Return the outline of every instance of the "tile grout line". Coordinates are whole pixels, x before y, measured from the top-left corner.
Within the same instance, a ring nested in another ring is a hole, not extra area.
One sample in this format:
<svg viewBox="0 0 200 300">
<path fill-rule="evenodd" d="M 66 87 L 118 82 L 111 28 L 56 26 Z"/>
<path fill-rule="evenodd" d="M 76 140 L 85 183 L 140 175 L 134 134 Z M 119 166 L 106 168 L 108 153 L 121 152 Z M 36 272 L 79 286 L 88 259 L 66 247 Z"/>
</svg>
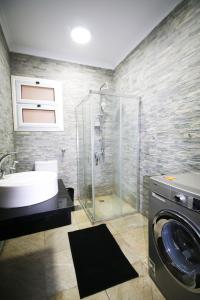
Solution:
<svg viewBox="0 0 200 300">
<path fill-rule="evenodd" d="M 105 292 L 109 300 L 110 300 L 110 298 L 106 289 Z"/>
</svg>

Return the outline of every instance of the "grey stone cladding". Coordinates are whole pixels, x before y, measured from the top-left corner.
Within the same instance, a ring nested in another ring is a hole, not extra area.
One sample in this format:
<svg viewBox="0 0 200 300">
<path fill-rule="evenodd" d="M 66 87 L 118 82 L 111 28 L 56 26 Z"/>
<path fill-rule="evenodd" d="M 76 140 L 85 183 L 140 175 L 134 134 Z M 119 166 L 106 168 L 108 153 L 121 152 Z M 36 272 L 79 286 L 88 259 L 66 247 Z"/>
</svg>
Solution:
<svg viewBox="0 0 200 300">
<path fill-rule="evenodd" d="M 10 74 L 10 68 L 9 51 L 0 25 L 0 153 L 4 152 L 2 153 L 13 151 L 14 147 L 13 132 L 12 109 L 11 97 Z"/>
<path fill-rule="evenodd" d="M 66 186 L 74 187 L 77 191 L 77 166 L 76 143 L 76 127 L 75 108 L 80 101 L 87 95 L 90 89 L 98 90 L 102 83 L 107 82 L 111 84 L 113 71 L 104 69 L 89 67 L 71 63 L 54 60 L 15 53 L 11 53 L 11 74 L 14 75 L 43 78 L 57 80 L 61 81 L 63 85 L 63 94 L 64 132 L 15 132 L 15 144 L 18 154 L 19 164 L 18 171 L 32 170 L 34 165 L 34 160 L 44 160 L 57 159 L 59 167 L 59 177 L 63 179 Z M 61 149 L 66 149 L 64 156 L 62 156 Z"/>
<path fill-rule="evenodd" d="M 137 48 L 123 61 L 119 64 L 114 73 L 114 85 L 116 90 L 126 93 L 131 93 L 142 100 L 141 115 L 141 135 L 140 158 L 140 209 L 144 214 L 148 214 L 149 195 L 149 176 L 164 174 L 173 174 L 190 171 L 200 171 L 200 1 L 196 0 L 183 1 L 167 18 L 163 20 Z M 134 122 L 132 115 L 126 115 L 130 123 Z M 134 156 L 134 150 L 131 156 L 129 153 L 127 159 L 131 162 Z M 130 145 L 133 145 L 134 140 L 130 139 Z"/>
</svg>

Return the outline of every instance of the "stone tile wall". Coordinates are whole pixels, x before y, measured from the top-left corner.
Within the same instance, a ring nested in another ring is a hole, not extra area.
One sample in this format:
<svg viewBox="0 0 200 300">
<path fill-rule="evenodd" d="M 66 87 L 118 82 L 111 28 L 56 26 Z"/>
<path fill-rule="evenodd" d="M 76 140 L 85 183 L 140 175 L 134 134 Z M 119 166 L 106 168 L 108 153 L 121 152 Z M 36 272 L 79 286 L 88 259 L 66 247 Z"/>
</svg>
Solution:
<svg viewBox="0 0 200 300">
<path fill-rule="evenodd" d="M 12 110 L 11 96 L 10 77 L 10 68 L 9 51 L 0 25 L 0 153 L 3 152 L 3 153 L 13 151 L 14 147 L 13 138 L 13 131 Z"/>
<path fill-rule="evenodd" d="M 44 78 L 58 80 L 63 83 L 63 93 L 64 105 L 63 109 L 64 115 L 64 132 L 15 132 L 15 144 L 18 154 L 18 158 L 20 162 L 19 167 L 19 171 L 32 170 L 35 160 L 40 160 L 57 159 L 59 164 L 59 177 L 63 179 L 66 186 L 74 187 L 77 191 L 77 166 L 76 143 L 76 131 L 75 108 L 80 101 L 87 95 L 90 89 L 98 90 L 101 85 L 106 81 L 111 85 L 113 72 L 110 70 L 95 68 L 49 59 L 20 54 L 11 53 L 11 75 L 17 75 Z M 66 149 L 64 157 L 62 157 L 61 149 Z"/>
<path fill-rule="evenodd" d="M 140 210 L 147 215 L 148 211 L 148 192 L 149 194 L 148 176 L 170 173 L 175 173 L 200 170 L 200 1 L 196 0 L 184 1 L 164 20 L 154 29 L 151 33 L 116 69 L 114 75 L 114 85 L 117 90 L 124 93 L 131 93 L 142 100 L 141 115 L 140 184 Z M 132 154 L 129 153 L 127 158 L 131 163 L 136 152 L 132 151 Z M 130 115 L 126 115 L 131 125 L 135 119 Z M 131 137 L 129 142 L 132 146 L 134 141 Z"/>
</svg>

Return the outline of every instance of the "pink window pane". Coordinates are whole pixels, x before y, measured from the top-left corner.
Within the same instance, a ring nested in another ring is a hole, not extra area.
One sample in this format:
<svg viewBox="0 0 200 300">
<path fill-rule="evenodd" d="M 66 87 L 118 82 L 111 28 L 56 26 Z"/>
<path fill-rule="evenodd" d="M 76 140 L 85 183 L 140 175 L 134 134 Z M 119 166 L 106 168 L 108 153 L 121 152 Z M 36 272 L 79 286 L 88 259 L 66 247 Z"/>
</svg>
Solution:
<svg viewBox="0 0 200 300">
<path fill-rule="evenodd" d="M 43 110 L 37 109 L 39 110 L 33 109 L 22 109 L 22 118 L 24 123 L 48 123 L 46 124 L 52 123 L 56 123 L 56 118 L 55 111 L 53 110 Z"/>
<path fill-rule="evenodd" d="M 50 101 L 55 101 L 55 95 L 54 88 L 50 88 L 44 87 L 35 86 L 21 85 L 21 99 L 35 100 Z"/>
</svg>

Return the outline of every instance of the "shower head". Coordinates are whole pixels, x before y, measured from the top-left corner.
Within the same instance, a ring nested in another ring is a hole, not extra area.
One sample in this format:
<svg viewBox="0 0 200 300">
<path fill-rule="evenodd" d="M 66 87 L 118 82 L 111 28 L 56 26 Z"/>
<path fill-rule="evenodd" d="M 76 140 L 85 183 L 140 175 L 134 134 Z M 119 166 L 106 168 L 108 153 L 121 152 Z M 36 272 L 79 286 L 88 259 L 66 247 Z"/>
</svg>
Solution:
<svg viewBox="0 0 200 300">
<path fill-rule="evenodd" d="M 102 112 L 104 114 L 105 113 L 105 109 L 107 105 L 106 96 L 104 95 L 100 95 L 100 102 L 99 102 L 101 114 Z"/>
<path fill-rule="evenodd" d="M 100 95 L 100 109 L 103 114 L 104 114 L 106 106 L 106 102 L 104 96 L 102 95 Z M 103 83 L 100 87 L 100 93 L 102 90 L 109 89 L 108 84 L 106 81 L 105 83 Z"/>
</svg>

